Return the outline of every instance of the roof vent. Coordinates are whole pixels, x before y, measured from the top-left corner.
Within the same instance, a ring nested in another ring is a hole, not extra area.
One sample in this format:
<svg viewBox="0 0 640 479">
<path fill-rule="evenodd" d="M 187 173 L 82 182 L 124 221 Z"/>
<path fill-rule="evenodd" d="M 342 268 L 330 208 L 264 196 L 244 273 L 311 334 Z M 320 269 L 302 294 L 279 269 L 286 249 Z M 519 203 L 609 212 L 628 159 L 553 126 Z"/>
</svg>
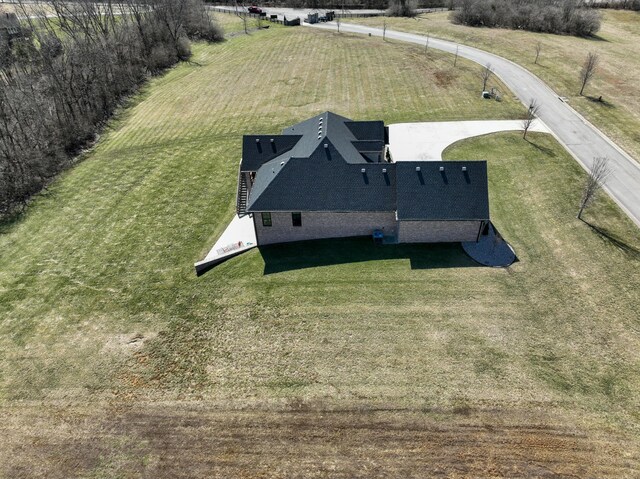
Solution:
<svg viewBox="0 0 640 479">
<path fill-rule="evenodd" d="M 320 123 L 324 122 L 323 121 L 323 117 L 320 117 L 319 120 Z"/>
<path fill-rule="evenodd" d="M 271 143 L 274 143 L 274 139 L 272 137 L 270 140 Z"/>
<path fill-rule="evenodd" d="M 467 167 L 465 166 L 463 166 L 462 169 L 463 172 L 466 172 L 467 171 Z"/>
<path fill-rule="evenodd" d="M 329 147 L 328 143 L 325 143 L 324 146 L 325 149 L 328 149 L 328 145 Z"/>
<path fill-rule="evenodd" d="M 444 172 L 445 169 L 444 166 L 440 166 L 439 169 L 440 172 Z"/>
<path fill-rule="evenodd" d="M 361 171 L 361 173 L 364 173 L 362 174 L 366 173 L 366 169 L 364 168 L 362 168 Z"/>
<path fill-rule="evenodd" d="M 322 136 L 319 134 L 317 138 L 317 139 L 321 139 Z"/>
<path fill-rule="evenodd" d="M 383 174 L 386 174 L 387 173 L 387 169 L 385 168 L 383 168 L 382 171 Z"/>
<path fill-rule="evenodd" d="M 417 171 L 415 172 L 419 172 L 421 171 L 421 167 L 419 166 L 417 166 L 415 170 Z"/>
<path fill-rule="evenodd" d="M 280 164 L 281 167 L 285 165 L 285 163 L 283 160 Z"/>
<path fill-rule="evenodd" d="M 259 143 L 260 141 L 260 139 L 258 138 L 256 138 L 256 143 Z"/>
</svg>

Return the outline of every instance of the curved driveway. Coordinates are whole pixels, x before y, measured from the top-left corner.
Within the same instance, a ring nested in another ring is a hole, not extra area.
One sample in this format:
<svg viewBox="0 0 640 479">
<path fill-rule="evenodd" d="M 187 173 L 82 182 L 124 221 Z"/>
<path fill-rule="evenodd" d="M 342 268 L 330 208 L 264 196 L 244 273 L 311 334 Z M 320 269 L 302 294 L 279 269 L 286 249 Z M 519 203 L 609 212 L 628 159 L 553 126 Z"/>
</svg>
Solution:
<svg viewBox="0 0 640 479">
<path fill-rule="evenodd" d="M 429 47 L 454 54 L 458 47 L 458 55 L 483 65 L 490 64 L 494 72 L 526 106 L 533 97 L 541 105 L 538 116 L 549 128 L 554 135 L 584 168 L 590 169 L 595 157 L 609 157 L 612 172 L 604 188 L 639 227 L 640 225 L 640 165 L 573 109 L 559 98 L 557 94 L 540 79 L 522 67 L 499 56 L 475 48 L 429 37 Z M 427 37 L 419 35 L 395 31 L 386 29 L 386 38 L 417 44 L 425 45 Z M 352 24 L 341 23 L 340 27 L 341 31 L 382 36 L 382 29 Z M 333 22 L 326 24 L 317 24 L 312 26 L 317 28 L 335 30 L 337 25 Z"/>
</svg>

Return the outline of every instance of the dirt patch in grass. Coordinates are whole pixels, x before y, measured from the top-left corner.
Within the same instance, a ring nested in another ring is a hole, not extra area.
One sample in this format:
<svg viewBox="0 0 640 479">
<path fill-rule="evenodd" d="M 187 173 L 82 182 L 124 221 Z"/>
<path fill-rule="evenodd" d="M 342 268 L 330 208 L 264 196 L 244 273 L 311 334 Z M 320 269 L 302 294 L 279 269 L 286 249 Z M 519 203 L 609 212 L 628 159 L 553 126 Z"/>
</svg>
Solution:
<svg viewBox="0 0 640 479">
<path fill-rule="evenodd" d="M 244 411 L 222 410 L 202 404 L 174 403 L 131 405 L 118 404 L 91 411 L 79 407 L 53 408 L 43 404 L 4 411 L 13 417 L 0 427 L 2 431 L 2 475 L 7 478 L 132 477 L 176 478 L 181 477 L 399 477 L 449 477 L 466 478 L 489 477 L 554 478 L 597 477 L 630 477 L 637 471 L 637 461 L 625 461 L 619 438 L 591 436 L 544 412 L 527 412 L 506 409 L 416 410 L 389 408 L 324 409 L 320 406 L 300 404 L 280 410 Z"/>
</svg>

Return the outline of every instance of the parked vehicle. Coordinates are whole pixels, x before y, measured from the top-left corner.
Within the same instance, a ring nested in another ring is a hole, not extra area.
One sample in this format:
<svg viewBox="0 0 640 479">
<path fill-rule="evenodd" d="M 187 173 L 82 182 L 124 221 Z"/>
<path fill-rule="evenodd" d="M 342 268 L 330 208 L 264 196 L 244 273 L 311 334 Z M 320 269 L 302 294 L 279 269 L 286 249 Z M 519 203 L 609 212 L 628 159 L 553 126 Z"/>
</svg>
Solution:
<svg viewBox="0 0 640 479">
<path fill-rule="evenodd" d="M 248 12 L 254 14 L 259 14 L 263 13 L 262 9 L 255 5 L 251 5 L 253 6 L 248 7 Z"/>
</svg>

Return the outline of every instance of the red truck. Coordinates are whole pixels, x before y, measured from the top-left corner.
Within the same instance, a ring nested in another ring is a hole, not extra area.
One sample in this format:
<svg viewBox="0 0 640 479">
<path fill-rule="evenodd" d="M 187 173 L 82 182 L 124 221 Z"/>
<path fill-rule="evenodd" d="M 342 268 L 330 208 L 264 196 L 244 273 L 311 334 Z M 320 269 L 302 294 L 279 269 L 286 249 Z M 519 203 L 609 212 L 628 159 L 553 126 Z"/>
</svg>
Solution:
<svg viewBox="0 0 640 479">
<path fill-rule="evenodd" d="M 255 5 L 251 5 L 253 6 L 248 7 L 248 12 L 254 14 L 259 14 L 263 13 L 262 9 Z"/>
</svg>

